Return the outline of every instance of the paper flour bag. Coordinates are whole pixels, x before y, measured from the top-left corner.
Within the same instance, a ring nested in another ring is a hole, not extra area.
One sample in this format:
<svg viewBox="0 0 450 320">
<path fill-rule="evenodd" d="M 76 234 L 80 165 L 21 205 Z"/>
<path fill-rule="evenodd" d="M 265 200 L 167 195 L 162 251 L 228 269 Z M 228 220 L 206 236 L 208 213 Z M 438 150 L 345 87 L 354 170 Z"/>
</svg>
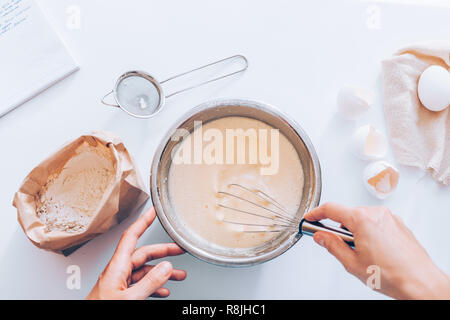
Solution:
<svg viewBox="0 0 450 320">
<path fill-rule="evenodd" d="M 27 236 L 37 247 L 55 252 L 68 254 L 80 245 L 96 236 L 105 232 L 119 223 L 131 213 L 145 203 L 149 197 L 139 173 L 125 146 L 119 138 L 107 132 L 99 132 L 89 135 L 85 135 L 67 144 L 32 170 L 25 179 L 14 198 L 13 205 L 17 208 L 18 220 Z"/>
</svg>

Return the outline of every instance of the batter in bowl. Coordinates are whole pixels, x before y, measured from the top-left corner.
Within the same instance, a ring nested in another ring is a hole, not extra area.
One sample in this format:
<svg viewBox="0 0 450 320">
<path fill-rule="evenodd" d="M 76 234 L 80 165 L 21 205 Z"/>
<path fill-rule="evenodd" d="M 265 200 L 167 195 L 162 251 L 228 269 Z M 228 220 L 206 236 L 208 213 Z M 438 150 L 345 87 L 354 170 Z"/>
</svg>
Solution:
<svg viewBox="0 0 450 320">
<path fill-rule="evenodd" d="M 249 226 L 248 224 L 271 224 L 270 220 L 261 217 L 244 214 L 222 207 L 219 204 L 264 215 L 268 215 L 264 210 L 235 198 L 221 195 L 219 190 L 236 194 L 264 206 L 269 206 L 269 204 L 243 189 L 234 185 L 238 184 L 247 188 L 260 190 L 277 200 L 296 219 L 296 213 L 300 205 L 304 182 L 303 169 L 298 155 L 295 149 L 285 136 L 264 122 L 250 118 L 233 116 L 214 120 L 195 128 L 194 132 L 184 137 L 175 150 L 169 173 L 168 183 L 170 200 L 179 219 L 185 227 L 195 233 L 201 238 L 216 245 L 227 248 L 248 248 L 260 246 L 277 236 L 278 232 L 258 232 L 274 230 L 268 227 Z M 245 144 L 239 144 L 239 132 L 244 139 Z"/>
</svg>

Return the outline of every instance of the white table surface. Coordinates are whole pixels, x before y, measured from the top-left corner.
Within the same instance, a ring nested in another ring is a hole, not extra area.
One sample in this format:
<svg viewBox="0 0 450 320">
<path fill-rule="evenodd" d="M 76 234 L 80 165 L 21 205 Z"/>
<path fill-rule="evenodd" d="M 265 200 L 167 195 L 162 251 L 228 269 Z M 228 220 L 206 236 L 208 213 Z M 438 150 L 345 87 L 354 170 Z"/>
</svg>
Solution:
<svg viewBox="0 0 450 320">
<path fill-rule="evenodd" d="M 450 274 L 450 258 L 448 246 L 450 239 L 450 188 L 439 185 L 427 175 L 414 169 L 400 167 L 401 180 L 397 191 L 389 200 L 379 201 L 368 194 L 362 183 L 362 171 L 366 163 L 356 159 L 347 149 L 350 134 L 356 126 L 370 122 L 386 131 L 381 99 L 380 61 L 405 44 L 418 40 L 450 37 L 450 8 L 353 1 L 229 1 L 65 0 L 40 0 L 43 9 L 82 66 L 81 70 L 0 119 L 1 180 L 0 187 L 0 271 L 1 281 L 0 298 L 80 299 L 86 296 L 109 259 L 121 234 L 140 213 L 135 213 L 120 225 L 93 240 L 70 256 L 65 257 L 38 249 L 27 239 L 17 221 L 12 199 L 22 180 L 32 168 L 67 141 L 94 130 L 109 130 L 120 136 L 135 159 L 148 187 L 150 165 L 155 148 L 170 125 L 185 111 L 207 100 L 224 97 L 249 98 L 272 104 L 291 116 L 306 130 L 315 145 L 323 170 L 323 201 L 336 201 L 348 205 L 385 205 L 401 216 L 440 267 Z M 247 269 L 228 269 L 207 264 L 187 255 L 170 259 L 174 265 L 187 270 L 188 278 L 182 283 L 169 283 L 173 299 L 313 299 L 317 298 L 378 299 L 385 297 L 370 290 L 343 269 L 337 261 L 306 236 L 287 253 L 270 262 Z M 156 119 L 139 121 L 118 110 L 101 106 L 100 97 L 111 89 L 117 76 L 128 69 L 144 69 L 161 78 L 237 53 L 245 54 L 250 62 L 250 69 L 242 76 L 171 98 Z M 337 90 L 346 83 L 371 88 L 377 96 L 375 105 L 365 117 L 352 125 L 335 115 Z M 140 245 L 170 241 L 158 221 L 142 237 Z M 80 291 L 66 288 L 66 267 L 80 265 L 82 278 Z M 81 28 L 75 31 L 66 27 L 67 9 L 71 4 L 81 8 Z M 380 29 L 367 28 L 367 20 L 375 5 L 380 14 Z M 396 162 L 390 151 L 387 160 Z"/>
</svg>

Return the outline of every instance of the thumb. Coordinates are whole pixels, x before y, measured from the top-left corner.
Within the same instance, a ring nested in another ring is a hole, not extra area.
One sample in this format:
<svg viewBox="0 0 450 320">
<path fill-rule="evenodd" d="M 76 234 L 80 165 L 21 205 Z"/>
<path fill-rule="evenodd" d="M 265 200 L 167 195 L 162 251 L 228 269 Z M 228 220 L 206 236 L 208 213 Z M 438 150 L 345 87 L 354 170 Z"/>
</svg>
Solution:
<svg viewBox="0 0 450 320">
<path fill-rule="evenodd" d="M 355 267 L 357 264 L 357 256 L 354 250 L 349 247 L 340 237 L 334 234 L 320 231 L 315 233 L 313 239 L 317 243 L 328 250 L 337 260 L 341 262 L 345 269 L 350 273 L 354 273 Z"/>
<path fill-rule="evenodd" d="M 129 289 L 133 296 L 137 299 L 146 299 L 158 289 L 162 287 L 169 279 L 172 273 L 173 268 L 171 262 L 165 261 L 158 264 L 153 268 L 139 281 Z"/>
</svg>

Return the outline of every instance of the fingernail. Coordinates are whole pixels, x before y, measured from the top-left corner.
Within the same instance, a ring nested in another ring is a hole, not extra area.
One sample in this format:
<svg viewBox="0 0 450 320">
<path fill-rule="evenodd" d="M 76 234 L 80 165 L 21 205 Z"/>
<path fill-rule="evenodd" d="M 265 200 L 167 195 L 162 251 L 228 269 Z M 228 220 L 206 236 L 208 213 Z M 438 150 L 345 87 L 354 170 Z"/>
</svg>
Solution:
<svg viewBox="0 0 450 320">
<path fill-rule="evenodd" d="M 317 236 L 315 237 L 314 238 L 315 242 L 321 246 L 323 247 L 325 246 L 325 242 L 324 239 L 318 236 Z"/>
<path fill-rule="evenodd" d="M 160 263 L 156 269 L 157 269 L 157 272 L 161 275 L 159 276 L 164 276 L 168 275 L 171 271 L 172 270 L 172 266 L 170 262 L 165 261 L 161 263 Z"/>
</svg>

